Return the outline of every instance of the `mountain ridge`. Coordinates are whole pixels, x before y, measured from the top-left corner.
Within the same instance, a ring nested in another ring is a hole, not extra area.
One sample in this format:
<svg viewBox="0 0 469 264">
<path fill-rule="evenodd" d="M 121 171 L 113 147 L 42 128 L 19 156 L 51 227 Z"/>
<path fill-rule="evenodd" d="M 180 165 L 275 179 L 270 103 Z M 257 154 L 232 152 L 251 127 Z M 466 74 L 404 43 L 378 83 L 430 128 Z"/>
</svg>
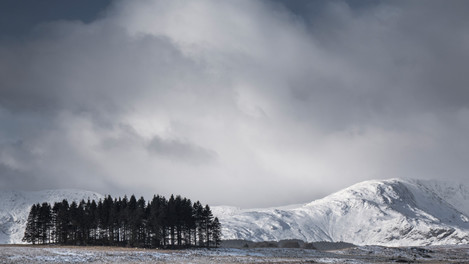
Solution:
<svg viewBox="0 0 469 264">
<path fill-rule="evenodd" d="M 438 181 L 403 179 L 373 180 L 361 182 L 310 203 L 277 207 L 252 209 L 242 209 L 231 206 L 212 206 L 213 215 L 219 218 L 222 225 L 223 239 L 234 239 L 258 241 L 300 239 L 309 242 L 323 241 L 336 242 L 342 241 L 359 245 L 411 246 L 469 243 L 469 189 L 461 184 Z M 13 191 L 0 192 L 0 244 L 21 244 L 31 204 L 47 202 L 51 204 L 62 200 L 77 201 L 91 199 L 99 200 L 105 196 L 94 192 L 70 189 L 61 189 L 31 192 Z"/>
<path fill-rule="evenodd" d="M 67 199 L 70 202 L 75 201 L 77 202 L 88 199 L 93 200 L 98 200 L 105 197 L 98 193 L 90 191 L 75 189 L 60 189 L 56 190 L 30 191 L 4 191 L 0 192 L 0 244 L 21 244 L 25 228 L 30 209 L 33 204 L 47 202 L 51 204 Z"/>
<path fill-rule="evenodd" d="M 319 241 L 329 241 L 333 242 L 342 241 L 362 245 L 410 246 L 444 244 L 460 244 L 469 242 L 469 222 L 467 206 L 469 194 L 469 190 L 464 186 L 459 184 L 420 180 L 402 179 L 372 180 L 358 183 L 325 197 L 291 209 L 282 209 L 274 208 L 266 210 L 234 209 L 227 210 L 223 207 L 213 207 L 214 215 L 218 216 L 223 226 L 224 239 L 243 239 L 257 241 L 265 240 L 300 239 L 310 242 Z"/>
</svg>

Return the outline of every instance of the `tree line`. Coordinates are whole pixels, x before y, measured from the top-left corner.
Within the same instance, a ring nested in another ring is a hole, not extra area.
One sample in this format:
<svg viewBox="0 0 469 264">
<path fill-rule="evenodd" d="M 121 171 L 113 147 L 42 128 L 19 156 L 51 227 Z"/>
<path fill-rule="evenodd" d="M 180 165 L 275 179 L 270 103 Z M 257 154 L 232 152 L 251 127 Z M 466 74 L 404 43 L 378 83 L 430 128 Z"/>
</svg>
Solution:
<svg viewBox="0 0 469 264">
<path fill-rule="evenodd" d="M 218 247 L 221 241 L 221 225 L 218 218 L 214 218 L 209 205 L 203 206 L 199 201 L 192 203 L 190 199 L 172 195 L 169 200 L 162 196 L 154 196 L 152 200 L 147 203 L 142 196 L 138 201 L 135 196 L 114 199 L 109 195 L 97 202 L 93 200 L 83 201 L 77 203 L 73 200 L 70 204 L 65 198 L 62 202 L 57 202 L 52 206 L 48 203 L 36 204 L 32 206 L 28 218 L 23 241 L 34 244 L 86 245 L 125 246 L 134 247 L 157 248 L 209 247 Z"/>
</svg>

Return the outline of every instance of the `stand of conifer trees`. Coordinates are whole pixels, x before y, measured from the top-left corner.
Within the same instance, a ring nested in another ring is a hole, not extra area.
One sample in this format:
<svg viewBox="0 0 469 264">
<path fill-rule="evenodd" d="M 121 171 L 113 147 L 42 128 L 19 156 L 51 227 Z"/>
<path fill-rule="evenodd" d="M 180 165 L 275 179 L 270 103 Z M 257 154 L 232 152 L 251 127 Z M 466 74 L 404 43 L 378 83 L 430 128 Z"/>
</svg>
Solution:
<svg viewBox="0 0 469 264">
<path fill-rule="evenodd" d="M 192 204 L 190 200 L 179 196 L 171 196 L 169 200 L 161 196 L 154 196 L 152 200 L 146 203 L 143 197 L 137 200 L 133 194 L 129 200 L 127 197 L 115 199 L 109 196 L 97 202 L 93 200 L 70 203 L 66 200 L 56 203 L 52 207 L 49 203 L 36 204 L 31 207 L 23 241 L 35 244 L 87 245 L 123 246 L 153 248 L 179 248 L 196 246 L 201 247 L 217 247 L 221 241 L 221 226 L 218 219 L 213 217 L 211 210 L 208 205 L 204 206 L 198 201 Z"/>
</svg>

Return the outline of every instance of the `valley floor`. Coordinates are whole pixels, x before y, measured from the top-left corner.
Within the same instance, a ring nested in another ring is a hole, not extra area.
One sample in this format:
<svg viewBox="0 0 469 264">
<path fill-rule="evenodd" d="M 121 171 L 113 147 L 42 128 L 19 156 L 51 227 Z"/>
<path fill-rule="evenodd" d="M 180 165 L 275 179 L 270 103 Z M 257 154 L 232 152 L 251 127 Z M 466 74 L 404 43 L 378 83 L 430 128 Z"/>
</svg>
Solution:
<svg viewBox="0 0 469 264">
<path fill-rule="evenodd" d="M 0 263 L 389 263 L 393 262 L 428 263 L 469 263 L 469 246 L 442 246 L 411 248 L 413 247 L 392 248 L 373 246 L 356 247 L 347 249 L 331 251 L 324 251 L 305 249 L 262 248 L 252 249 L 240 249 L 224 248 L 205 250 L 207 249 L 175 250 L 152 250 L 106 247 L 77 247 L 43 246 L 1 245 L 0 250 Z"/>
</svg>

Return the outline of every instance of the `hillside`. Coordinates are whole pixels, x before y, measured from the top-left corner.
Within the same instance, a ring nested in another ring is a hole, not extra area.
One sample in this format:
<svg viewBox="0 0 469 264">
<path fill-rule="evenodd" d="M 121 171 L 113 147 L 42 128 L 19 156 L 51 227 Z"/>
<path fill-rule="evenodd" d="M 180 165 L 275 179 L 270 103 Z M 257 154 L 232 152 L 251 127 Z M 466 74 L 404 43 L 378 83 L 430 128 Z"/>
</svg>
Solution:
<svg viewBox="0 0 469 264">
<path fill-rule="evenodd" d="M 0 244 L 15 244 L 22 243 L 22 240 L 26 223 L 30 208 L 33 204 L 47 202 L 52 204 L 66 199 L 70 202 L 91 199 L 99 200 L 99 199 L 104 197 L 100 194 L 82 190 L 77 190 L 61 189 L 59 190 L 51 190 L 30 192 L 18 191 L 6 191 L 0 192 Z"/>
<path fill-rule="evenodd" d="M 225 239 L 243 239 L 256 241 L 269 240 L 277 240 L 294 238 L 309 241 L 343 241 L 361 245 L 370 244 L 392 246 L 449 244 L 460 244 L 469 242 L 469 190 L 463 185 L 429 181 L 392 179 L 388 180 L 362 182 L 316 201 L 289 209 L 279 208 L 242 210 L 232 207 L 213 207 L 214 215 L 218 216 L 223 226 L 223 234 Z"/>
<path fill-rule="evenodd" d="M 362 182 L 318 200 L 301 205 L 262 209 L 242 209 L 226 206 L 212 206 L 213 215 L 219 217 L 223 230 L 223 239 L 234 239 L 258 241 L 294 239 L 300 239 L 308 242 L 321 241 L 342 241 L 360 245 L 406 246 L 456 244 L 464 244 L 469 242 L 469 189 L 462 185 L 444 182 L 393 179 Z M 20 192 L 16 191 L 0 192 L 0 244 L 21 243 L 30 206 L 34 203 L 48 202 L 52 203 L 66 199 L 70 201 L 77 201 L 88 198 L 97 200 L 103 196 L 93 192 L 78 190 L 51 190 L 36 192 Z"/>
</svg>

